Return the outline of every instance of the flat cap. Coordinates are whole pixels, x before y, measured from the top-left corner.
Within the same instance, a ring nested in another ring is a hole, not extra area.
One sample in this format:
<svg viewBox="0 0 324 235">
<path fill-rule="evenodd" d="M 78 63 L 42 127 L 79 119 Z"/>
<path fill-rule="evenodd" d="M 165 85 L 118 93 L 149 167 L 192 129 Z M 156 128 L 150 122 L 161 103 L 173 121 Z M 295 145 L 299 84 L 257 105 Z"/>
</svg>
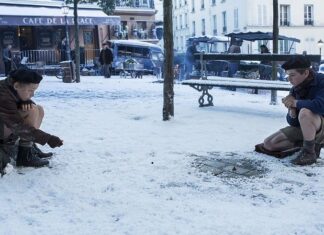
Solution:
<svg viewBox="0 0 324 235">
<path fill-rule="evenodd" d="M 11 77 L 12 82 L 18 82 L 27 84 L 31 83 L 35 84 L 39 84 L 43 78 L 42 75 L 41 75 L 37 72 L 36 71 L 25 68 L 19 68 L 19 69 L 11 71 L 9 74 L 10 79 Z"/>
<path fill-rule="evenodd" d="M 304 69 L 309 68 L 311 67 L 311 63 L 309 59 L 306 57 L 302 55 L 295 55 L 282 65 L 281 67 L 286 70 L 295 69 Z"/>
</svg>

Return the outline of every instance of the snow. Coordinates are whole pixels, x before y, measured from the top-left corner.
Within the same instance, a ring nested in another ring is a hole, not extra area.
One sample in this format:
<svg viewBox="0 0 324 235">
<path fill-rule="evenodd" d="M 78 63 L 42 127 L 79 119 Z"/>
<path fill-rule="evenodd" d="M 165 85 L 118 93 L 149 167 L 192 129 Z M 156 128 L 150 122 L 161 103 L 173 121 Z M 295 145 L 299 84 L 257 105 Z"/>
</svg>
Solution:
<svg viewBox="0 0 324 235">
<path fill-rule="evenodd" d="M 254 145 L 278 129 L 286 125 L 285 118 L 286 111 L 282 104 L 270 105 L 270 93 L 250 94 L 245 90 L 232 91 L 216 88 L 211 91 L 214 97 L 214 107 L 199 108 L 197 100 L 200 94 L 188 86 L 175 84 L 175 117 L 169 122 L 162 122 L 163 83 L 154 83 L 155 78 L 131 79 L 92 77 L 81 77 L 81 83 L 66 84 L 53 77 L 45 77 L 34 100 L 44 106 L 46 114 L 42 129 L 64 139 L 64 146 L 54 150 L 55 154 L 51 161 L 51 168 L 31 168 L 15 169 L 9 174 L 0 179 L 0 234 L 14 235 L 19 234 L 140 234 L 240 234 L 244 235 L 265 234 L 324 234 L 324 194 L 322 161 L 315 166 L 295 167 L 290 164 L 291 157 L 281 161 L 264 155 L 252 153 Z M 223 178 L 201 172 L 192 165 L 197 156 L 211 157 L 215 151 L 225 155 L 232 151 L 238 153 L 238 157 L 259 161 L 268 169 L 263 177 L 249 178 Z M 278 92 L 279 101 L 288 92 Z M 49 147 L 40 147 L 49 152 Z"/>
</svg>

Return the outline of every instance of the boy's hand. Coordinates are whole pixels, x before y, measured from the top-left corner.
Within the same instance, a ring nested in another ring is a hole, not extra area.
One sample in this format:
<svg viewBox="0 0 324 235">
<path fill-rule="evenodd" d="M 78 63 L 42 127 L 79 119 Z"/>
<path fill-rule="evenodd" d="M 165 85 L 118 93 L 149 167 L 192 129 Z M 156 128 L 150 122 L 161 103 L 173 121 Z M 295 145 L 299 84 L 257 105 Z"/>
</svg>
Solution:
<svg viewBox="0 0 324 235">
<path fill-rule="evenodd" d="M 18 109 L 24 111 L 28 111 L 33 109 L 37 106 L 36 105 L 32 100 L 27 100 L 29 101 L 22 101 L 18 103 Z"/>
<path fill-rule="evenodd" d="M 23 111 L 27 111 L 31 110 L 35 108 L 35 105 L 31 104 L 22 104 L 21 107 L 22 112 Z"/>
<path fill-rule="evenodd" d="M 291 108 L 296 108 L 296 106 L 297 100 L 291 95 L 289 95 L 287 96 L 282 99 L 282 103 L 286 106 L 284 107 Z"/>
</svg>

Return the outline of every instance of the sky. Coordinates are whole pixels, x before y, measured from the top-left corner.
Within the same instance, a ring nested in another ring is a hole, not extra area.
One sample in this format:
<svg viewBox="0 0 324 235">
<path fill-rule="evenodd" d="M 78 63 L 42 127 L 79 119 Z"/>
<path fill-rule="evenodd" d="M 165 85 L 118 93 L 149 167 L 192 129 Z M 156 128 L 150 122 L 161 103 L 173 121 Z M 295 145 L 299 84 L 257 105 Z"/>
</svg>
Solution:
<svg viewBox="0 0 324 235">
<path fill-rule="evenodd" d="M 323 159 L 313 166 L 299 167 L 293 166 L 290 162 L 295 156 L 280 160 L 253 152 L 254 146 L 270 134 L 287 125 L 285 120 L 286 110 L 282 104 L 270 105 L 270 93 L 264 91 L 256 95 L 247 90 L 232 91 L 216 88 L 210 91 L 214 98 L 214 107 L 198 108 L 199 93 L 190 87 L 176 83 L 174 87 L 175 93 L 175 117 L 170 121 L 162 121 L 163 84 L 153 77 L 146 77 L 142 79 L 120 78 L 116 76 L 110 79 L 89 76 L 81 78 L 81 83 L 65 83 L 54 77 L 45 77 L 33 99 L 45 108 L 45 116 L 41 129 L 65 140 L 63 147 L 52 150 L 46 146 L 39 146 L 43 151 L 52 151 L 56 154 L 50 161 L 50 167 L 40 168 L 15 168 L 0 180 L 0 235 L 59 234 L 151 234 L 191 234 L 252 235 L 256 234 L 275 235 L 289 234 L 316 235 L 324 234 L 324 186 Z M 202 172 L 195 165 L 196 159 L 215 160 L 229 160 L 241 162 L 251 162 L 265 170 L 259 177 L 237 177 L 215 176 L 208 172 Z M 279 101 L 287 92 L 278 92 Z"/>
</svg>

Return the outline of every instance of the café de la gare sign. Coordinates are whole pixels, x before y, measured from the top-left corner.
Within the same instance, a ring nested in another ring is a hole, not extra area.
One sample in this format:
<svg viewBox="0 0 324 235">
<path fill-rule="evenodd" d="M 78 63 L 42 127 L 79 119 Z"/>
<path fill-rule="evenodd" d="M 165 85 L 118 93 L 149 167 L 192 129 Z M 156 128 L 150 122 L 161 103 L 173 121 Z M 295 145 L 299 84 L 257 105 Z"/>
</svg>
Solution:
<svg viewBox="0 0 324 235">
<path fill-rule="evenodd" d="M 53 17 L 39 16 L 41 17 L 33 16 L 30 17 L 26 16 L 0 16 L 0 25 L 9 25 L 24 26 L 22 25 L 31 26 L 48 26 L 61 25 L 65 25 L 65 19 L 62 15 L 62 17 L 57 16 Z M 79 25 L 115 25 L 120 23 L 120 17 L 118 16 L 109 16 L 105 17 L 78 17 L 78 21 Z M 70 25 L 74 25 L 74 18 L 72 17 L 67 17 L 67 24 Z"/>
</svg>

